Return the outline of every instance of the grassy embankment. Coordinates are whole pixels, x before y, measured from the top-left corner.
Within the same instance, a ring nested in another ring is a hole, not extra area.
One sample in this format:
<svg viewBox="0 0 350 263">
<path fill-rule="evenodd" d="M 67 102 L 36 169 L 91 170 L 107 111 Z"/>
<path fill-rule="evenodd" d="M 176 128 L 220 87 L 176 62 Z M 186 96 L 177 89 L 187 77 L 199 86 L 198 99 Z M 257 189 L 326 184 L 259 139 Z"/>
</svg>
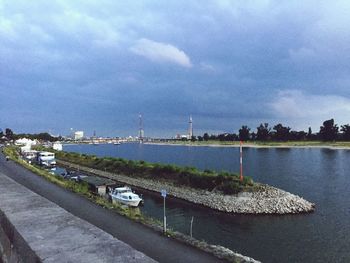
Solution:
<svg viewBox="0 0 350 263">
<path fill-rule="evenodd" d="M 243 142 L 243 146 L 260 147 L 318 147 L 323 148 L 321 147 L 328 148 L 350 148 L 350 141 L 333 141 L 329 142 L 321 141 L 287 141 L 281 142 L 283 141 L 247 141 Z M 211 140 L 207 141 L 179 141 L 159 142 L 159 144 L 181 145 L 204 146 L 218 145 L 219 146 L 239 146 L 240 142 L 238 141 L 228 141 Z M 153 143 L 158 143 L 157 141 Z"/>
<path fill-rule="evenodd" d="M 77 183 L 73 181 L 63 179 L 62 177 L 56 176 L 38 166 L 32 165 L 21 159 L 18 153 L 18 147 L 8 146 L 3 149 L 5 155 L 9 156 L 11 160 L 16 162 L 34 173 L 43 177 L 47 180 L 69 190 L 85 197 L 99 205 L 107 209 L 111 209 L 117 213 L 151 228 L 157 231 L 162 231 L 162 222 L 156 219 L 143 215 L 140 210 L 127 207 L 116 203 L 112 203 L 102 197 L 95 195 L 90 192 L 87 184 L 81 183 Z M 233 252 L 223 247 L 212 246 L 204 241 L 200 241 L 173 230 L 168 227 L 166 233 L 168 237 L 174 238 L 186 244 L 205 251 L 229 262 L 239 263 L 245 261 L 239 256 L 238 256 Z M 69 156 L 66 152 L 61 154 Z M 56 154 L 60 155 L 57 151 Z M 95 159 L 97 157 L 91 157 Z"/>
<path fill-rule="evenodd" d="M 130 209 L 127 207 L 117 204 L 112 203 L 102 197 L 92 194 L 89 190 L 89 186 L 85 183 L 78 183 L 74 181 L 70 180 L 66 180 L 62 177 L 53 175 L 49 171 L 45 170 L 38 166 L 30 164 L 20 158 L 18 153 L 18 149 L 12 146 L 4 147 L 4 154 L 10 157 L 10 159 L 21 165 L 34 173 L 39 175 L 43 177 L 47 180 L 53 183 L 62 187 L 70 190 L 87 198 L 103 207 L 110 209 L 114 209 L 116 211 L 120 214 L 128 217 L 135 220 L 144 221 L 148 221 L 153 224 L 161 225 L 161 223 L 149 218 L 143 217 L 139 211 L 140 210 Z"/>
<path fill-rule="evenodd" d="M 235 194 L 242 191 L 254 191 L 257 184 L 255 184 L 251 178 L 245 176 L 241 182 L 238 175 L 226 172 L 216 172 L 209 170 L 201 171 L 192 167 L 181 167 L 174 165 L 166 164 L 150 163 L 142 161 L 135 161 L 118 158 L 107 157 L 101 158 L 91 155 L 63 152 L 55 152 L 58 159 L 96 169 L 113 173 L 117 173 L 129 176 L 162 181 L 166 183 L 171 183 L 177 186 L 183 186 L 211 191 L 215 190 L 223 192 L 225 194 Z"/>
</svg>

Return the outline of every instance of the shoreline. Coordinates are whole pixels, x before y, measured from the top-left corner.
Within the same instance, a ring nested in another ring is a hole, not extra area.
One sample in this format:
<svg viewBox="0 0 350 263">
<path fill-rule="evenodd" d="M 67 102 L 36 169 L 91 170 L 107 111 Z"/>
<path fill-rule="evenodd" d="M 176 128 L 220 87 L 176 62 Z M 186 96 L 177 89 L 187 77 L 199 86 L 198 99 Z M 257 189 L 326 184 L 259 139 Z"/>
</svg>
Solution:
<svg viewBox="0 0 350 263">
<path fill-rule="evenodd" d="M 226 262 L 245 263 L 260 263 L 260 261 L 254 259 L 248 256 L 243 255 L 230 249 L 224 247 L 220 245 L 216 245 L 210 244 L 202 240 L 195 239 L 177 231 L 171 231 L 165 235 L 169 238 L 176 240 L 176 241 L 203 251 L 214 256 L 215 257 Z M 106 205 L 106 203 L 99 201 L 91 196 L 83 194 L 84 193 L 66 187 L 61 185 L 54 182 L 49 179 L 52 175 L 46 172 L 49 177 L 45 176 L 37 171 L 33 171 L 29 169 L 27 163 L 17 158 L 13 157 L 12 160 L 19 165 L 31 172 L 39 176 L 43 176 L 44 179 L 65 189 L 68 189 L 74 193 L 80 195 L 88 200 L 93 203 L 108 209 L 112 209 L 116 207 Z M 163 229 L 160 225 L 147 219 L 143 220 L 139 218 L 132 217 L 126 213 L 121 212 L 120 210 L 116 210 L 117 213 L 154 231 L 160 234 L 164 234 Z"/>
<path fill-rule="evenodd" d="M 137 187 L 154 192 L 158 192 L 162 189 L 167 189 L 168 194 L 175 198 L 181 199 L 191 203 L 204 206 L 208 208 L 224 212 L 236 214 L 248 214 L 257 215 L 272 214 L 281 215 L 292 214 L 309 213 L 315 210 L 316 205 L 298 196 L 272 186 L 261 184 L 258 192 L 242 192 L 236 195 L 225 195 L 221 193 L 213 191 L 211 192 L 203 190 L 186 187 L 180 187 L 158 180 L 154 180 L 139 178 L 134 178 L 124 175 L 107 172 L 60 160 L 57 160 L 59 164 L 68 167 L 107 178 L 129 185 Z"/>
<path fill-rule="evenodd" d="M 216 245 L 210 244 L 205 241 L 195 239 L 177 231 L 171 231 L 166 234 L 168 238 L 171 238 L 188 246 L 191 246 L 198 249 L 208 253 L 220 259 L 228 262 L 243 263 L 261 263 L 259 261 L 227 248 L 220 245 Z M 28 164 L 24 161 L 15 156 L 11 155 L 11 159 L 16 163 L 31 172 L 43 177 L 50 182 L 59 186 L 63 188 L 68 189 L 74 193 L 82 196 L 86 198 L 90 201 L 98 205 L 108 209 L 114 209 L 112 204 L 112 208 L 102 201 L 94 198 L 90 195 L 85 195 L 84 193 L 72 188 L 68 188 L 52 180 L 54 176 L 45 171 L 46 175 L 41 174 L 43 173 L 38 173 L 39 169 L 34 167 Z M 116 210 L 118 214 L 126 217 L 131 220 L 141 224 L 159 233 L 163 233 L 163 228 L 158 224 L 149 219 L 142 219 L 133 217 L 129 215 L 125 211 Z M 71 168 L 74 164 L 67 162 Z M 78 169 L 83 167 L 78 165 L 75 165 L 79 167 Z M 34 170 L 28 168 L 33 167 Z M 91 170 L 86 172 L 91 173 Z M 85 168 L 89 169 L 88 167 Z"/>
<path fill-rule="evenodd" d="M 350 143 L 349 146 L 345 146 L 339 145 L 340 146 L 330 145 L 282 145 L 284 144 L 278 145 L 268 145 L 249 143 L 243 143 L 242 146 L 244 148 L 257 148 L 257 149 L 261 148 L 262 149 L 267 148 L 288 149 L 298 148 L 305 149 L 309 149 L 307 148 L 316 149 L 320 149 L 341 150 L 350 150 Z M 149 145 L 170 146 L 176 146 L 197 147 L 218 147 L 216 148 L 225 147 L 237 148 L 241 146 L 238 144 L 219 144 L 215 143 L 211 144 L 211 143 L 206 144 L 188 143 L 181 143 L 159 142 L 144 142 L 143 144 Z"/>
</svg>

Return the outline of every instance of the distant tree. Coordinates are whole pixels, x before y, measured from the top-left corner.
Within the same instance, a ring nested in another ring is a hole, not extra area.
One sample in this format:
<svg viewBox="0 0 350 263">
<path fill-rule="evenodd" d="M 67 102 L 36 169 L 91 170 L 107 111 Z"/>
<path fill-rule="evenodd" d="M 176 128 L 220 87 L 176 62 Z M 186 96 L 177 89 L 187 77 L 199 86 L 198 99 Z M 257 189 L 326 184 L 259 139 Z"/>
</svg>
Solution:
<svg viewBox="0 0 350 263">
<path fill-rule="evenodd" d="M 209 137 L 208 133 L 204 133 L 203 138 L 206 142 L 207 141 L 209 140 Z"/>
<path fill-rule="evenodd" d="M 287 127 L 285 127 L 281 124 L 276 124 L 273 129 L 276 131 L 275 134 L 274 139 L 278 140 L 279 141 L 287 141 L 289 139 L 289 135 L 290 131 L 291 128 Z"/>
<path fill-rule="evenodd" d="M 211 134 L 209 138 L 209 140 L 218 140 L 218 137 L 215 135 Z"/>
<path fill-rule="evenodd" d="M 4 135 L 3 130 L 0 128 L 0 142 L 3 142 L 5 140 L 3 139 Z"/>
<path fill-rule="evenodd" d="M 289 135 L 289 138 L 290 140 L 299 141 L 305 140 L 307 137 L 307 133 L 304 131 L 291 131 Z"/>
<path fill-rule="evenodd" d="M 9 128 L 6 128 L 5 131 L 5 135 L 8 140 L 13 140 L 14 136 L 14 135 L 13 131 Z"/>
<path fill-rule="evenodd" d="M 191 141 L 194 142 L 196 141 L 196 136 L 191 136 Z"/>
<path fill-rule="evenodd" d="M 272 130 L 268 127 L 268 123 L 264 123 L 263 125 L 262 122 L 258 128 L 257 126 L 256 140 L 261 141 L 265 141 L 269 139 L 270 130 Z"/>
<path fill-rule="evenodd" d="M 348 124 L 344 125 L 341 126 L 342 135 L 342 139 L 346 140 L 346 141 L 350 140 L 350 125 Z"/>
<path fill-rule="evenodd" d="M 338 132 L 338 128 L 336 124 L 334 124 L 334 119 L 330 119 L 323 122 L 323 126 L 320 127 L 320 130 L 319 135 L 320 133 L 320 138 L 325 141 L 333 141 L 337 139 Z"/>
<path fill-rule="evenodd" d="M 306 139 L 309 140 L 320 140 L 320 138 L 319 133 L 313 133 L 311 127 L 308 128 L 308 134 L 307 132 Z"/>
<path fill-rule="evenodd" d="M 311 127 L 308 128 L 307 139 L 310 140 L 312 139 L 312 131 Z"/>
<path fill-rule="evenodd" d="M 14 139 L 25 138 L 27 138 L 33 140 L 35 139 L 45 141 L 49 141 L 54 142 L 52 141 L 62 140 L 62 137 L 54 137 L 50 135 L 51 134 L 44 132 L 46 133 L 33 134 L 29 134 L 23 133 L 14 135 Z"/>
<path fill-rule="evenodd" d="M 244 125 L 240 128 L 242 129 L 239 129 L 239 139 L 242 141 L 246 141 L 250 139 L 250 128 L 247 128 L 249 127 Z"/>
<path fill-rule="evenodd" d="M 220 134 L 216 137 L 220 140 L 218 141 L 226 141 L 226 137 L 227 133 L 223 133 L 225 134 Z"/>
<path fill-rule="evenodd" d="M 198 141 L 203 141 L 203 137 L 201 136 L 197 136 Z"/>
<path fill-rule="evenodd" d="M 234 141 L 238 139 L 238 136 L 237 135 L 233 133 L 234 134 L 226 133 L 222 133 L 224 134 L 220 134 L 217 136 L 220 141 Z"/>
<path fill-rule="evenodd" d="M 257 139 L 257 134 L 254 132 L 253 131 L 250 135 L 250 139 L 254 141 Z"/>
<path fill-rule="evenodd" d="M 238 141 L 239 140 L 239 136 L 237 134 L 233 133 L 228 135 L 228 140 L 231 141 Z"/>
<path fill-rule="evenodd" d="M 53 141 L 57 140 L 56 137 L 51 136 L 49 133 L 40 133 L 35 136 L 36 138 L 37 139 L 47 141 Z"/>
</svg>

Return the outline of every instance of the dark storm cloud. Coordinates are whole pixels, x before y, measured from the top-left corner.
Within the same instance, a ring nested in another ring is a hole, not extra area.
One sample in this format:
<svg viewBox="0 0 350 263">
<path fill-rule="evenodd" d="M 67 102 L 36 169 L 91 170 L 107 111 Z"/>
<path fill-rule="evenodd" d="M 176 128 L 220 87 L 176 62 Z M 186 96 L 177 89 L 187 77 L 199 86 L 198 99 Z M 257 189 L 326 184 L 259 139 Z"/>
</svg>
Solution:
<svg viewBox="0 0 350 263">
<path fill-rule="evenodd" d="M 302 129 L 312 126 L 316 129 L 325 118 L 335 118 L 337 122 L 348 123 L 350 118 L 349 100 L 350 36 L 350 5 L 345 1 L 320 2 L 316 1 L 206 1 L 169 1 L 165 4 L 158 1 L 131 2 L 89 1 L 34 1 L 0 1 L 0 106 L 3 113 L 0 118 L 0 125 L 20 131 L 39 131 L 51 129 L 55 133 L 68 133 L 70 128 L 86 130 L 87 134 L 97 130 L 106 135 L 136 135 L 139 111 L 144 114 L 146 131 L 151 135 L 173 135 L 186 129 L 188 115 L 193 115 L 197 130 L 204 131 L 234 131 L 244 124 L 250 125 L 253 129 L 261 122 L 281 122 Z M 321 106 L 323 111 L 316 110 Z"/>
</svg>

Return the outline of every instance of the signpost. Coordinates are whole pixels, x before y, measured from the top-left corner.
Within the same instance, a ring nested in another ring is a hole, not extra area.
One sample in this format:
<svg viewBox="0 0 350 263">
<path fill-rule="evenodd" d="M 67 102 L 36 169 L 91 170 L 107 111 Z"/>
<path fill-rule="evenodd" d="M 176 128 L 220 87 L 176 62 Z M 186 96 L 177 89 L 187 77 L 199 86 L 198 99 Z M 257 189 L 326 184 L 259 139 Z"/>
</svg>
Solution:
<svg viewBox="0 0 350 263">
<path fill-rule="evenodd" d="M 191 220 L 190 229 L 190 236 L 192 239 L 192 233 L 193 221 L 194 217 L 192 216 Z"/>
<path fill-rule="evenodd" d="M 167 193 L 165 189 L 162 189 L 161 191 L 161 195 L 163 198 L 163 203 L 164 217 L 163 221 L 164 225 L 164 229 L 163 230 L 165 235 L 166 231 L 166 213 L 165 204 L 165 200 Z"/>
</svg>

